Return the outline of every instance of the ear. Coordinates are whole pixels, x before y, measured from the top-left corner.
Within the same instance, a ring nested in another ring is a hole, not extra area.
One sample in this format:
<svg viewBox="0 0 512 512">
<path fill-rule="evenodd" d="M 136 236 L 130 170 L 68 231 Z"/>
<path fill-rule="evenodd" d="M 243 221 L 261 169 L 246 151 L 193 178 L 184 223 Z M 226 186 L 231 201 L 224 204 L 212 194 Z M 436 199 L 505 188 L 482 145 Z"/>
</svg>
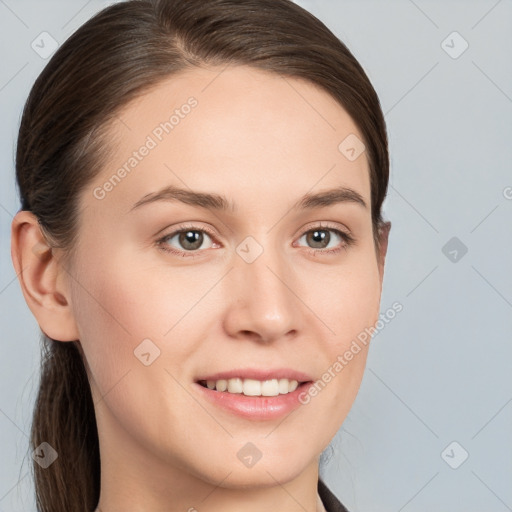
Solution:
<svg viewBox="0 0 512 512">
<path fill-rule="evenodd" d="M 384 268 L 388 245 L 389 234 L 391 227 L 391 221 L 385 221 L 379 228 L 379 239 L 378 258 L 378 262 L 381 284 L 382 284 L 384 273 Z"/>
<path fill-rule="evenodd" d="M 35 317 L 42 331 L 50 338 L 60 341 L 73 341 L 78 339 L 79 335 L 71 307 L 69 287 L 69 276 L 67 272 L 58 261 L 56 249 L 52 248 L 44 236 L 36 216 L 31 212 L 22 210 L 15 215 L 11 228 L 11 255 L 14 267 L 22 289 L 23 294 L 28 306 Z"/>
</svg>

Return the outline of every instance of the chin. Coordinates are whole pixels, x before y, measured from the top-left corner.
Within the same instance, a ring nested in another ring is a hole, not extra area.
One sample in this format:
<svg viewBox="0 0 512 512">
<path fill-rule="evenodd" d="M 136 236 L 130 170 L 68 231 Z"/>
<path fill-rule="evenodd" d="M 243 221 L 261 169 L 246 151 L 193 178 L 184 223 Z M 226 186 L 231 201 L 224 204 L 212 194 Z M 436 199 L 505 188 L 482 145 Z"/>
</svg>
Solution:
<svg viewBox="0 0 512 512">
<path fill-rule="evenodd" d="M 263 455 L 252 467 L 247 467 L 237 459 L 234 464 L 221 464 L 216 467 L 206 475 L 203 472 L 202 479 L 213 485 L 231 489 L 266 488 L 275 486 L 277 483 L 284 484 L 298 477 L 309 465 L 313 464 L 318 465 L 318 457 L 312 457 L 305 454 L 301 457 L 296 453 L 292 456 L 273 453 L 275 454 L 266 460 Z"/>
</svg>

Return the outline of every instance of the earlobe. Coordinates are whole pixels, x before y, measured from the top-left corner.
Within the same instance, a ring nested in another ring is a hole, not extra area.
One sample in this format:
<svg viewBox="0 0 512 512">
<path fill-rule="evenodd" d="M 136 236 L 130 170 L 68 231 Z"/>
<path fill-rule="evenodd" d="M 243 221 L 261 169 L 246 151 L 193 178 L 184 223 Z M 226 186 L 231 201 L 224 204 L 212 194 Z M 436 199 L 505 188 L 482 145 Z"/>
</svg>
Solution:
<svg viewBox="0 0 512 512">
<path fill-rule="evenodd" d="M 70 302 L 70 293 L 66 285 L 69 281 L 66 270 L 61 265 L 57 257 L 56 252 L 47 241 L 42 231 L 36 216 L 30 211 L 22 210 L 15 215 L 11 228 L 11 255 L 16 274 L 20 283 L 25 300 L 43 332 L 50 338 L 60 341 L 73 341 L 78 339 L 78 333 Z"/>
</svg>

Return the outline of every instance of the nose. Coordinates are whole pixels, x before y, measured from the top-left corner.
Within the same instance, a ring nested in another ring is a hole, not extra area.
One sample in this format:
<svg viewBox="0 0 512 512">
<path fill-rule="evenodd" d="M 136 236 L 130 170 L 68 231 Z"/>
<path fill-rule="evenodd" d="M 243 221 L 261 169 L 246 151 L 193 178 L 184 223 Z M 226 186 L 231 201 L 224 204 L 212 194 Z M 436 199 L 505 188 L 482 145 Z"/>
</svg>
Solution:
<svg viewBox="0 0 512 512">
<path fill-rule="evenodd" d="M 263 342 L 271 342 L 281 338 L 293 338 L 302 330 L 301 323 L 305 318 L 303 304 L 294 291 L 298 286 L 298 279 L 292 267 L 284 260 L 284 256 L 267 250 L 252 263 L 248 263 L 236 254 L 234 258 L 234 268 L 227 277 L 225 284 L 225 294 L 227 298 L 224 322 L 224 328 L 231 337 L 238 338 L 249 338 Z"/>
</svg>

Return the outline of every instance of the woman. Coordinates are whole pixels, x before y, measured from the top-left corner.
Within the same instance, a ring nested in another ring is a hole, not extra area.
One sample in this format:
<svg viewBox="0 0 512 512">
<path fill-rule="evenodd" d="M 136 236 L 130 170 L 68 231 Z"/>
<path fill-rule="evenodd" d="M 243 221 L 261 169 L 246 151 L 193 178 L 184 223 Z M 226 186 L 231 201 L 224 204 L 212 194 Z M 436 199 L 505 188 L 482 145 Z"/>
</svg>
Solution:
<svg viewBox="0 0 512 512">
<path fill-rule="evenodd" d="M 389 225 L 381 216 L 389 169 L 386 129 L 377 95 L 360 65 L 348 50 L 320 21 L 289 0 L 131 0 L 108 7 L 83 25 L 59 48 L 34 84 L 23 113 L 17 146 L 16 171 L 22 205 L 12 224 L 12 256 L 24 296 L 44 335 L 40 388 L 33 417 L 32 438 L 37 503 L 40 511 L 175 511 L 346 510 L 319 477 L 319 458 L 342 424 L 357 394 L 364 370 L 368 345 L 351 352 L 355 338 L 378 320 Z"/>
</svg>

